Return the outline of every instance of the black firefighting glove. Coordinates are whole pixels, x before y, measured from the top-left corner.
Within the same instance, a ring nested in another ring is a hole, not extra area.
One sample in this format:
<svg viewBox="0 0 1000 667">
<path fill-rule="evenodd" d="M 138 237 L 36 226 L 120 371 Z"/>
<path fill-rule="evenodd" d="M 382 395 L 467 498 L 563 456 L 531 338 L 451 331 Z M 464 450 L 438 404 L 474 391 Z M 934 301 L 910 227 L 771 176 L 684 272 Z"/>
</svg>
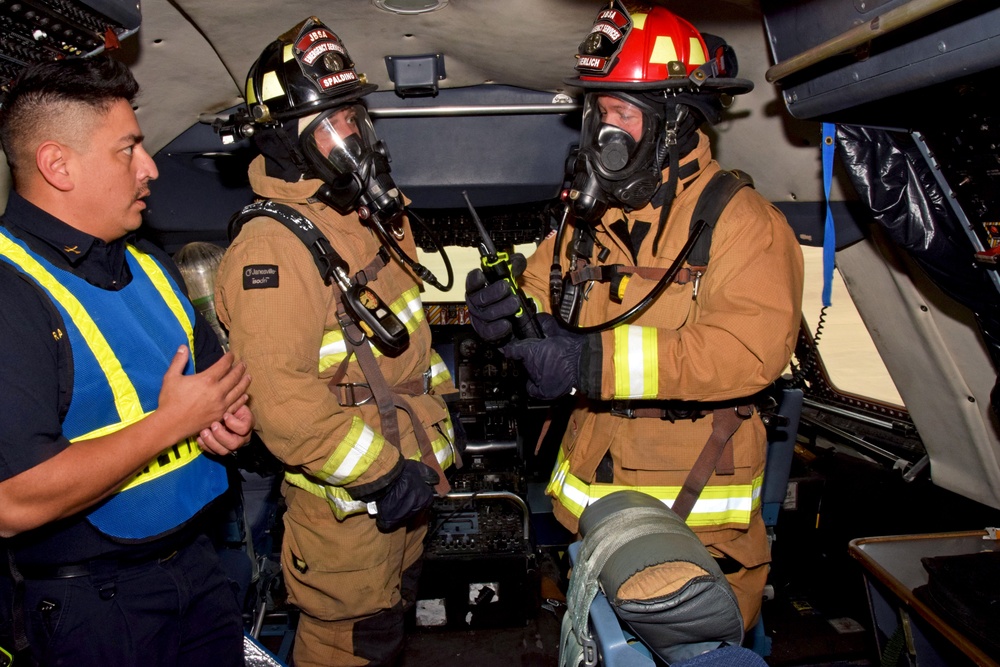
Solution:
<svg viewBox="0 0 1000 667">
<path fill-rule="evenodd" d="M 378 529 L 385 533 L 391 532 L 405 525 L 409 520 L 429 508 L 435 497 L 434 486 L 440 481 L 436 471 L 422 462 L 414 460 L 405 460 L 399 468 L 399 473 L 390 483 L 378 492 L 358 499 L 368 503 L 374 502 L 374 516 Z"/>
<path fill-rule="evenodd" d="M 485 342 L 497 342 L 507 339 L 513 332 L 511 320 L 521 307 L 509 284 L 501 280 L 488 285 L 486 277 L 482 270 L 476 268 L 466 276 L 466 301 L 473 327 L 476 332 Z M 511 258 L 511 272 L 516 278 L 523 272 L 526 265 L 526 259 L 521 253 L 515 253 Z"/>
<path fill-rule="evenodd" d="M 601 339 L 599 334 L 582 335 L 563 329 L 552 315 L 542 312 L 537 318 L 545 337 L 540 339 L 513 340 L 500 349 L 507 358 L 520 361 L 528 376 L 526 388 L 531 396 L 544 400 L 553 400 L 575 391 L 584 394 L 599 393 L 601 365 Z"/>
</svg>

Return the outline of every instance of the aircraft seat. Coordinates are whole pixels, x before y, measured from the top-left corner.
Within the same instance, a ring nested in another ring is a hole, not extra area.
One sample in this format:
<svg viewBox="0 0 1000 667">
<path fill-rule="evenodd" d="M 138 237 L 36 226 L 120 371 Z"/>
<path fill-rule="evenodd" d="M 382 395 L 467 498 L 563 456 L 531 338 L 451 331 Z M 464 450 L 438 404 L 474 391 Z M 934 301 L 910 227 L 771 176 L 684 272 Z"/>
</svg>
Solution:
<svg viewBox="0 0 1000 667">
<path fill-rule="evenodd" d="M 774 388 L 771 393 L 774 400 L 774 409 L 765 413 L 768 430 L 768 445 L 764 479 L 761 495 L 762 513 L 770 537 L 777 522 L 781 506 L 785 498 L 803 400 L 803 390 L 795 388 Z M 605 667 L 654 667 L 655 663 L 651 652 L 628 629 L 617 616 L 604 593 L 599 589 L 589 611 L 589 620 L 599 663 Z M 771 640 L 764 631 L 764 622 L 762 617 L 745 639 L 744 646 L 729 646 L 718 648 L 674 664 L 673 667 L 709 667 L 713 665 L 734 665 L 738 667 L 764 667 L 767 663 L 762 659 L 771 653 Z M 582 543 L 578 541 L 569 546 L 569 555 L 572 563 L 576 563 Z"/>
</svg>

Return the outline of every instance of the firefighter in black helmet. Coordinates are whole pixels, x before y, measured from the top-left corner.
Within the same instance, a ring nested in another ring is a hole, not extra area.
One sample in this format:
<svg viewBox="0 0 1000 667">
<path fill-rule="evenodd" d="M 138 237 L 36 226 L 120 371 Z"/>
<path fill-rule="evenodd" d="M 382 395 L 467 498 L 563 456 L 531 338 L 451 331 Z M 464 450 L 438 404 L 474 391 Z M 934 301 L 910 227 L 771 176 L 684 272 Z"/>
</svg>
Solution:
<svg viewBox="0 0 1000 667">
<path fill-rule="evenodd" d="M 395 220 L 402 212 L 403 200 L 390 175 L 389 157 L 386 145 L 377 138 L 362 98 L 378 88 L 359 75 L 342 41 L 315 18 L 311 18 L 266 47 L 248 74 L 245 93 L 248 110 L 256 128 L 254 134 L 258 145 L 268 159 L 267 174 L 293 181 L 303 176 L 323 181 L 314 196 L 342 214 L 357 212 L 364 219 L 375 217 L 384 222 Z"/>
<path fill-rule="evenodd" d="M 395 257 L 381 251 L 387 235 L 412 255 L 416 255 L 402 196 L 390 177 L 388 152 L 376 135 L 362 98 L 376 88 L 359 75 L 340 37 L 316 18 L 309 18 L 267 46 L 248 74 L 243 135 L 251 134 L 261 152 L 249 169 L 250 184 L 272 209 L 290 211 L 298 226 L 323 234 L 340 267 L 335 286 L 323 280 L 310 248 L 280 221 L 261 212 L 244 223 L 222 262 L 215 285 L 219 319 L 229 328 L 231 349 L 243 351 L 260 391 L 251 392 L 261 438 L 284 466 L 285 528 L 282 555 L 283 574 L 290 600 L 301 609 L 293 654 L 296 666 L 392 664 L 402 648 L 404 611 L 414 603 L 429 504 L 448 489 L 442 470 L 454 462 L 452 425 L 440 394 L 454 390 L 446 367 L 430 346 L 431 333 L 420 301 L 418 279 Z M 377 296 L 403 334 L 390 351 L 364 321 L 353 320 L 347 295 Z"/>
</svg>

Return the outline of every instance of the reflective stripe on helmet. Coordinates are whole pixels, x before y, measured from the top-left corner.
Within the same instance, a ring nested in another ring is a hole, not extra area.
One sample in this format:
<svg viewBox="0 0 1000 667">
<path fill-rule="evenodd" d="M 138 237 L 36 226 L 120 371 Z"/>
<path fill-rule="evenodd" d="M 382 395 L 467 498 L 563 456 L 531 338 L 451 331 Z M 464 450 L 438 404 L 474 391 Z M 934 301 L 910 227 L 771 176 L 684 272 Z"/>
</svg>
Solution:
<svg viewBox="0 0 1000 667">
<path fill-rule="evenodd" d="M 707 61 L 707 48 L 701 35 L 690 23 L 665 8 L 657 7 L 647 13 L 639 12 L 630 14 L 620 2 L 615 2 L 613 7 L 600 12 L 589 35 L 581 45 L 577 66 L 582 81 L 595 80 L 634 83 L 661 81 L 678 77 L 685 78 Z"/>
<path fill-rule="evenodd" d="M 245 99 L 251 116 L 259 123 L 268 123 L 306 115 L 353 101 L 375 90 L 376 86 L 367 83 L 363 75 L 358 74 L 354 64 L 340 38 L 315 17 L 308 17 L 266 46 L 249 70 L 245 86 Z"/>
<path fill-rule="evenodd" d="M 721 38 L 701 33 L 689 22 L 664 7 L 656 6 L 648 11 L 630 14 L 620 0 L 615 0 L 610 8 L 600 10 L 593 27 L 579 47 L 576 66 L 578 76 L 565 81 L 588 90 L 682 90 L 694 94 L 714 93 L 742 94 L 754 89 L 751 81 L 737 78 L 736 54 Z"/>
</svg>

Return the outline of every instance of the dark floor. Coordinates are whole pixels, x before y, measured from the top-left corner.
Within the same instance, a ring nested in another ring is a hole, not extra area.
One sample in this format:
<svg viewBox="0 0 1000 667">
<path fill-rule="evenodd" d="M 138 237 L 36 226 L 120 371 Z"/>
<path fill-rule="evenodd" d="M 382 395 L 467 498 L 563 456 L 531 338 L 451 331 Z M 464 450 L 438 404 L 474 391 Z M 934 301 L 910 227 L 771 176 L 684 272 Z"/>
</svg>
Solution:
<svg viewBox="0 0 1000 667">
<path fill-rule="evenodd" d="M 558 664 L 559 620 L 554 613 L 542 612 L 522 626 L 477 630 L 442 631 L 438 630 L 423 630 L 412 633 L 408 636 L 404 658 L 401 667 L 422 667 L 427 665 L 444 664 L 463 665 L 473 667 L 553 667 Z"/>
<path fill-rule="evenodd" d="M 879 665 L 867 611 L 863 614 L 850 611 L 842 604 L 827 606 L 804 597 L 794 599 L 778 599 L 766 602 L 763 611 L 765 630 L 771 640 L 770 653 L 766 658 L 768 664 L 777 667 L 824 665 Z"/>
<path fill-rule="evenodd" d="M 877 665 L 878 661 L 867 616 L 857 612 L 859 600 L 850 598 L 864 595 L 858 572 L 859 591 L 850 592 L 839 602 L 827 601 L 821 596 L 777 599 L 766 602 L 763 611 L 766 635 L 771 639 L 771 653 L 765 660 L 774 667 L 834 665 Z M 560 613 L 542 610 L 525 624 L 511 627 L 474 630 L 417 630 L 409 635 L 402 667 L 414 667 L 452 660 L 477 667 L 546 667 L 558 664 Z"/>
<path fill-rule="evenodd" d="M 846 612 L 843 605 L 824 607 L 804 597 L 793 600 L 779 599 L 766 602 L 763 611 L 767 636 L 771 639 L 770 654 L 765 661 L 773 667 L 844 666 L 879 665 L 866 615 L 859 618 L 841 615 Z M 476 667 L 553 667 L 558 664 L 561 610 L 550 611 L 542 609 L 524 623 L 502 627 L 463 630 L 415 629 L 408 634 L 404 658 L 399 667 L 421 667 L 434 664 L 470 665 Z M 281 637 L 271 637 L 268 648 L 280 655 Z M 286 637 L 286 650 L 291 649 Z"/>
</svg>

